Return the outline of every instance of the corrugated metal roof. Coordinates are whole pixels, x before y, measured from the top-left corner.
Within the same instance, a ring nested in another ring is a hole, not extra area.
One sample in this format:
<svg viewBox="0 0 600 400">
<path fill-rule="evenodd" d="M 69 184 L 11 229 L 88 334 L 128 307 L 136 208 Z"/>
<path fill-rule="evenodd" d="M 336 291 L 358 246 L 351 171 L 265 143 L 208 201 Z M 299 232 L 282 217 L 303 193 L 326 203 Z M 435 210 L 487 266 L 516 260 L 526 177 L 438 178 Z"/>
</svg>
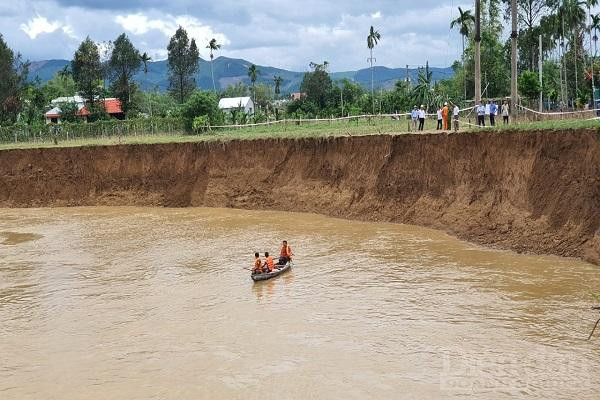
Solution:
<svg viewBox="0 0 600 400">
<path fill-rule="evenodd" d="M 251 98 L 249 97 L 236 97 L 234 98 L 222 98 L 219 102 L 219 103 L 218 107 L 222 109 L 228 109 L 240 107 L 245 108 L 250 102 L 251 104 Z"/>
<path fill-rule="evenodd" d="M 51 100 L 51 104 L 54 105 L 64 103 L 74 103 L 83 104 L 85 103 L 84 99 L 80 96 L 72 96 L 70 97 L 61 97 Z"/>
<path fill-rule="evenodd" d="M 62 112 L 60 108 L 59 107 L 55 107 L 44 114 L 48 118 L 56 118 L 60 117 L 61 112 Z"/>
</svg>

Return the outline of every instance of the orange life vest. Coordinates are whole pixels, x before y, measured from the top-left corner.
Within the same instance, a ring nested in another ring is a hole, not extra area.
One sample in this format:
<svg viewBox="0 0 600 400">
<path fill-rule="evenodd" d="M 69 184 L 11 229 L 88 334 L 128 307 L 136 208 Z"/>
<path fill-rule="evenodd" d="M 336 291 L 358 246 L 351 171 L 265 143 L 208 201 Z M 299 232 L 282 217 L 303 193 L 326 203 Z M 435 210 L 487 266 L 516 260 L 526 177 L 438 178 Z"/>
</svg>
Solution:
<svg viewBox="0 0 600 400">
<path fill-rule="evenodd" d="M 291 259 L 292 253 L 291 248 L 289 245 L 285 245 L 281 247 L 280 256 L 281 257 L 286 257 Z"/>
<path fill-rule="evenodd" d="M 274 267 L 274 264 L 273 259 L 270 255 L 266 260 L 266 264 L 269 270 L 269 271 L 273 271 Z"/>
<path fill-rule="evenodd" d="M 257 272 L 262 272 L 262 267 L 261 269 L 262 263 L 260 257 L 256 257 L 255 259 L 254 266 L 254 270 L 259 271 Z"/>
</svg>

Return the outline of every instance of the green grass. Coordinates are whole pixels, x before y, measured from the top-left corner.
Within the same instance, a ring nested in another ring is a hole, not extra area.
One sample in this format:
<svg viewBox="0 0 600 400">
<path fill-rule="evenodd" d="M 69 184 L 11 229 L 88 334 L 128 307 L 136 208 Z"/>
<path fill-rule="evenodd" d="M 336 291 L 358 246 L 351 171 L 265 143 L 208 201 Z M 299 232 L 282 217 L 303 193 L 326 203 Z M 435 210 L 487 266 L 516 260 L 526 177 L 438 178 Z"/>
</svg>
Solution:
<svg viewBox="0 0 600 400">
<path fill-rule="evenodd" d="M 549 130 L 572 129 L 600 128 L 600 120 L 569 119 L 563 120 L 551 120 L 531 122 L 524 122 L 513 125 L 509 125 L 506 127 L 499 125 L 493 129 L 502 131 L 507 130 Z"/>
<path fill-rule="evenodd" d="M 313 138 L 351 135 L 355 136 L 377 134 L 400 134 L 408 132 L 408 120 L 404 119 L 394 120 L 389 119 L 368 121 L 344 121 L 295 124 L 248 127 L 215 131 L 198 135 L 175 134 L 126 136 L 67 140 L 59 141 L 58 145 L 54 145 L 51 141 L 37 142 L 9 143 L 0 144 L 0 150 L 15 149 L 90 146 L 125 144 L 149 144 L 239 140 L 263 139 L 268 138 Z M 461 129 L 462 132 L 488 131 L 543 130 L 594 128 L 600 128 L 600 120 L 561 120 L 521 123 L 504 127 L 501 123 L 494 128 L 479 129 L 475 128 Z M 428 120 L 426 124 L 426 132 L 435 132 L 436 121 Z"/>
<path fill-rule="evenodd" d="M 59 141 L 58 145 L 54 145 L 51 141 L 37 142 L 9 143 L 0 144 L 0 150 L 23 148 L 39 148 L 62 147 L 89 146 L 124 144 L 147 144 L 193 142 L 263 139 L 268 138 L 313 138 L 337 136 L 402 133 L 406 132 L 408 127 L 408 121 L 404 119 L 396 121 L 388 119 L 370 122 L 364 121 L 347 121 L 325 122 L 296 124 L 247 127 L 236 129 L 218 130 L 197 135 L 183 134 L 144 135 L 81 139 Z M 435 122 L 430 122 L 426 128 L 435 129 Z"/>
</svg>

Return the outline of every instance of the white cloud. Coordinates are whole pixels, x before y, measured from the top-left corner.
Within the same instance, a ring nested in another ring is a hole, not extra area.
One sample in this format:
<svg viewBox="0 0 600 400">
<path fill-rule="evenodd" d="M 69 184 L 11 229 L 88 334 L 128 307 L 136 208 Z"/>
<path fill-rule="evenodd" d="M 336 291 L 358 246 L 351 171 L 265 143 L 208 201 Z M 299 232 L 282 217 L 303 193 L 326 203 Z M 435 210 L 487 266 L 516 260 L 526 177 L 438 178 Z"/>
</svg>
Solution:
<svg viewBox="0 0 600 400">
<path fill-rule="evenodd" d="M 44 34 L 52 33 L 61 28 L 61 24 L 57 21 L 53 21 L 51 22 L 46 18 L 38 15 L 38 16 L 32 19 L 26 24 L 24 23 L 20 25 L 20 29 L 24 31 L 29 38 L 33 40 L 39 35 Z"/>
<path fill-rule="evenodd" d="M 75 35 L 75 34 L 72 27 L 68 25 L 64 25 L 61 29 L 62 30 L 64 34 L 73 39 L 78 39 L 77 35 Z"/>
<path fill-rule="evenodd" d="M 372 14 L 371 13 L 371 18 L 374 19 L 379 19 L 383 16 L 382 15 L 380 11 L 378 11 L 376 12 Z"/>
<path fill-rule="evenodd" d="M 209 25 L 205 25 L 194 17 L 185 15 L 177 16 L 166 15 L 161 19 L 149 19 L 145 14 L 137 13 L 139 14 L 119 15 L 115 18 L 115 22 L 124 29 L 136 35 L 144 35 L 151 31 L 156 30 L 160 32 L 167 37 L 171 37 L 175 32 L 179 26 L 184 27 L 190 37 L 195 39 L 199 43 L 199 47 L 203 48 L 202 44 L 214 38 L 223 45 L 227 45 L 231 42 L 224 34 L 215 32 Z"/>
</svg>

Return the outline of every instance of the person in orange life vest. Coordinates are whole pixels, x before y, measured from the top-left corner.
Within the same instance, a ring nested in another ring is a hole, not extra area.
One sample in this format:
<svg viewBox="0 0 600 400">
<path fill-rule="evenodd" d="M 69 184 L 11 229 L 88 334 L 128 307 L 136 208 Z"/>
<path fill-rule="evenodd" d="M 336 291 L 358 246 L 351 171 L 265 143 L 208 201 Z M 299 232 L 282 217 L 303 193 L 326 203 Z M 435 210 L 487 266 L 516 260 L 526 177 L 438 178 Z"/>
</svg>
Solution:
<svg viewBox="0 0 600 400">
<path fill-rule="evenodd" d="M 255 257 L 254 266 L 252 270 L 252 273 L 255 274 L 260 274 L 263 272 L 262 267 L 262 261 L 261 261 L 259 253 L 255 253 Z"/>
<path fill-rule="evenodd" d="M 273 259 L 269 254 L 268 252 L 265 252 L 265 261 L 263 265 L 263 269 L 267 269 L 269 270 L 264 272 L 272 272 L 274 269 L 274 263 Z"/>
<path fill-rule="evenodd" d="M 293 254 L 291 248 L 288 244 L 286 240 L 284 240 L 282 246 L 280 250 L 280 255 L 279 259 L 278 264 L 283 265 L 284 265 L 288 262 L 291 261 Z"/>
<path fill-rule="evenodd" d="M 444 107 L 442 108 L 443 126 L 443 130 L 448 130 L 448 119 L 449 109 L 447 101 L 445 104 L 444 102 Z"/>
</svg>

